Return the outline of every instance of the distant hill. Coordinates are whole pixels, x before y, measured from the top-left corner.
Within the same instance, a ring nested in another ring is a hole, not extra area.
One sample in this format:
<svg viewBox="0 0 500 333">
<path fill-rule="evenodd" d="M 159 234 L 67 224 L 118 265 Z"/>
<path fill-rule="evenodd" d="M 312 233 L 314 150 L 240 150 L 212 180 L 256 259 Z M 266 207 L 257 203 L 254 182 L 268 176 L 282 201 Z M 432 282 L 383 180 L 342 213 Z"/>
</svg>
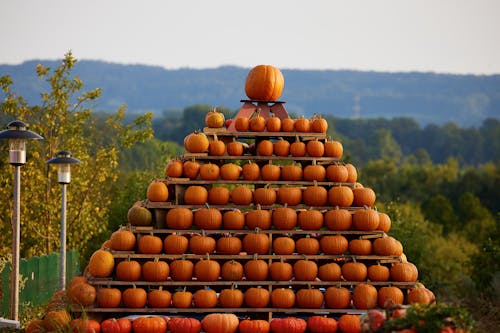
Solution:
<svg viewBox="0 0 500 333">
<path fill-rule="evenodd" d="M 339 117 L 375 118 L 412 117 L 422 125 L 454 122 L 461 126 L 477 126 L 486 118 L 500 118 L 500 75 L 481 76 L 426 73 L 392 73 L 332 70 L 284 70 L 285 88 L 281 100 L 286 102 L 285 106 L 289 113 L 308 116 L 317 113 Z M 124 102 L 132 113 L 150 111 L 158 114 L 164 111 L 179 110 L 189 105 L 204 104 L 227 107 L 236 110 L 241 105 L 240 100 L 246 98 L 244 91 L 244 81 L 249 68 L 226 66 L 213 69 L 184 69 L 169 70 L 159 67 L 139 65 L 124 65 L 95 61 L 78 61 L 73 73 L 82 79 L 87 90 L 99 87 L 103 89 L 103 95 L 97 106 L 97 110 L 114 110 Z M 15 91 L 23 96 L 31 103 L 37 103 L 46 83 L 36 77 L 35 66 L 39 63 L 55 68 L 60 64 L 56 61 L 33 60 L 19 65 L 0 65 L 0 75 L 9 75 L 13 78 Z"/>
</svg>

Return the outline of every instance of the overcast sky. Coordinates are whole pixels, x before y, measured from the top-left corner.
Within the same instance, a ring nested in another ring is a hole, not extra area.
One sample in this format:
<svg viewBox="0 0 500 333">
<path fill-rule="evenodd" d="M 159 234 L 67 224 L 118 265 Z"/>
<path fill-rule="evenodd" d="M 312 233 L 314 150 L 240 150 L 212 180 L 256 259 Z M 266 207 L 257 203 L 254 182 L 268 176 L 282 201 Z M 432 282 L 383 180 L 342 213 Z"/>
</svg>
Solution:
<svg viewBox="0 0 500 333">
<path fill-rule="evenodd" d="M 60 59 L 70 48 L 78 60 L 103 60 L 116 63 L 156 65 L 168 68 L 211 68 L 223 65 L 234 65 L 252 67 L 258 64 L 270 64 L 280 68 L 321 69 L 346 69 L 388 71 L 429 71 L 447 73 L 500 74 L 500 0 L 348 0 L 344 1 L 330 0 L 181 0 L 177 1 L 163 0 L 132 1 L 128 0 L 0 0 L 0 64 L 18 64 L 26 60 L 39 59 Z"/>
</svg>

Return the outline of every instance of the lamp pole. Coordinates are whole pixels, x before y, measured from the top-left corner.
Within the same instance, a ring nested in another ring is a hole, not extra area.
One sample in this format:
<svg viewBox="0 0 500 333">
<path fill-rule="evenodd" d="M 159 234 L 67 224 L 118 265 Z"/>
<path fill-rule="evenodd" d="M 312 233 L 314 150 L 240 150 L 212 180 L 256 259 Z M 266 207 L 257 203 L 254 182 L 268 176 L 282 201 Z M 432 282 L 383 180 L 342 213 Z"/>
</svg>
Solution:
<svg viewBox="0 0 500 333">
<path fill-rule="evenodd" d="M 67 231 L 66 222 L 66 208 L 67 204 L 66 193 L 67 186 L 71 181 L 70 165 L 73 164 L 81 163 L 81 161 L 72 157 L 70 152 L 65 150 L 57 152 L 55 157 L 45 162 L 48 164 L 54 164 L 58 166 L 58 181 L 62 186 L 61 220 L 60 239 L 60 256 L 59 279 L 59 286 L 60 290 L 66 290 L 66 229 Z"/>
<path fill-rule="evenodd" d="M 32 139 L 38 140 L 44 138 L 38 134 L 27 129 L 27 125 L 21 121 L 17 120 L 11 122 L 7 125 L 7 129 L 0 132 L 0 139 L 7 139 L 9 143 L 9 163 L 14 166 L 13 202 L 12 227 L 12 261 L 11 284 L 11 293 L 10 308 L 12 320 L 18 321 L 19 305 L 19 272 L 20 250 L 20 194 L 21 190 L 20 181 L 20 167 L 26 163 L 26 141 Z"/>
</svg>

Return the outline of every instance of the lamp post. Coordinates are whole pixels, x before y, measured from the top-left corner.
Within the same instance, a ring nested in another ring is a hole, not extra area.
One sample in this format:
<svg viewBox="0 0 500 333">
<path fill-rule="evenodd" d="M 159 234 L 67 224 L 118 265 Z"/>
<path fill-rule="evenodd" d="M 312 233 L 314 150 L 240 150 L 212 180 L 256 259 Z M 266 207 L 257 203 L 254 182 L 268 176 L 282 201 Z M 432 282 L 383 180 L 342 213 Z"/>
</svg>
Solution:
<svg viewBox="0 0 500 333">
<path fill-rule="evenodd" d="M 50 164 L 54 164 L 58 166 L 58 181 L 62 186 L 62 194 L 61 217 L 60 242 L 60 259 L 59 282 L 59 286 L 60 290 L 66 290 L 66 187 L 71 181 L 70 165 L 72 164 L 81 163 L 81 161 L 72 157 L 70 151 L 59 151 L 54 158 L 50 159 L 45 163 Z"/>
<path fill-rule="evenodd" d="M 7 125 L 7 129 L 0 132 L 0 139 L 7 139 L 9 143 L 9 163 L 14 166 L 13 202 L 12 227 L 13 236 L 12 255 L 11 290 L 11 301 L 10 305 L 11 315 L 11 319 L 17 321 L 19 308 L 19 271 L 20 247 L 20 167 L 26 163 L 26 141 L 32 139 L 44 139 L 40 135 L 27 129 L 27 125 L 21 121 L 17 120 L 11 122 Z"/>
</svg>

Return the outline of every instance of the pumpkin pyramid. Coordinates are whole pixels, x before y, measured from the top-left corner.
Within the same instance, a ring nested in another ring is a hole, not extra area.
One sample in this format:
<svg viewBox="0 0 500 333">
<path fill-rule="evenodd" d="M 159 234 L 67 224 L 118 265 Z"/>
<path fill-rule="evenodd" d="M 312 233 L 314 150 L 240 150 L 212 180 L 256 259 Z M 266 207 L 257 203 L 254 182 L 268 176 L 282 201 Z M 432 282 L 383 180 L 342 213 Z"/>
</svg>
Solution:
<svg viewBox="0 0 500 333">
<path fill-rule="evenodd" d="M 146 200 L 134 204 L 129 210 L 128 225 L 114 232 L 108 242 L 91 257 L 86 276 L 68 287 L 69 298 L 82 307 L 72 307 L 75 311 L 103 317 L 119 317 L 131 314 L 143 316 L 155 314 L 198 321 L 204 318 L 225 321 L 240 322 L 240 332 L 254 331 L 258 323 L 279 333 L 281 325 L 289 328 L 293 321 L 299 326 L 314 332 L 313 325 L 331 325 L 331 318 L 349 320 L 344 315 L 360 315 L 371 309 L 415 302 L 430 303 L 433 294 L 417 282 L 418 269 L 404 257 L 402 244 L 389 235 L 391 221 L 388 215 L 371 208 L 377 198 L 373 190 L 358 183 L 355 166 L 341 161 L 343 150 L 342 144 L 327 137 L 328 122 L 320 117 L 291 119 L 278 99 L 274 79 L 269 73 L 253 73 L 245 88 L 252 93 L 252 100 L 246 100 L 235 118 L 228 122 L 216 109 L 206 114 L 204 130 L 188 134 L 183 142 L 188 153 L 171 160 L 167 165 L 165 178 L 154 180 L 148 187 Z M 85 292 L 86 285 L 94 288 L 94 297 L 82 297 L 92 292 Z M 221 332 L 219 322 L 218 330 L 213 331 L 209 324 L 202 326 L 205 331 Z M 222 314 L 214 319 L 209 314 Z M 253 89 L 252 85 L 260 84 L 259 89 Z M 202 328 L 197 323 L 194 332 Z"/>
</svg>

